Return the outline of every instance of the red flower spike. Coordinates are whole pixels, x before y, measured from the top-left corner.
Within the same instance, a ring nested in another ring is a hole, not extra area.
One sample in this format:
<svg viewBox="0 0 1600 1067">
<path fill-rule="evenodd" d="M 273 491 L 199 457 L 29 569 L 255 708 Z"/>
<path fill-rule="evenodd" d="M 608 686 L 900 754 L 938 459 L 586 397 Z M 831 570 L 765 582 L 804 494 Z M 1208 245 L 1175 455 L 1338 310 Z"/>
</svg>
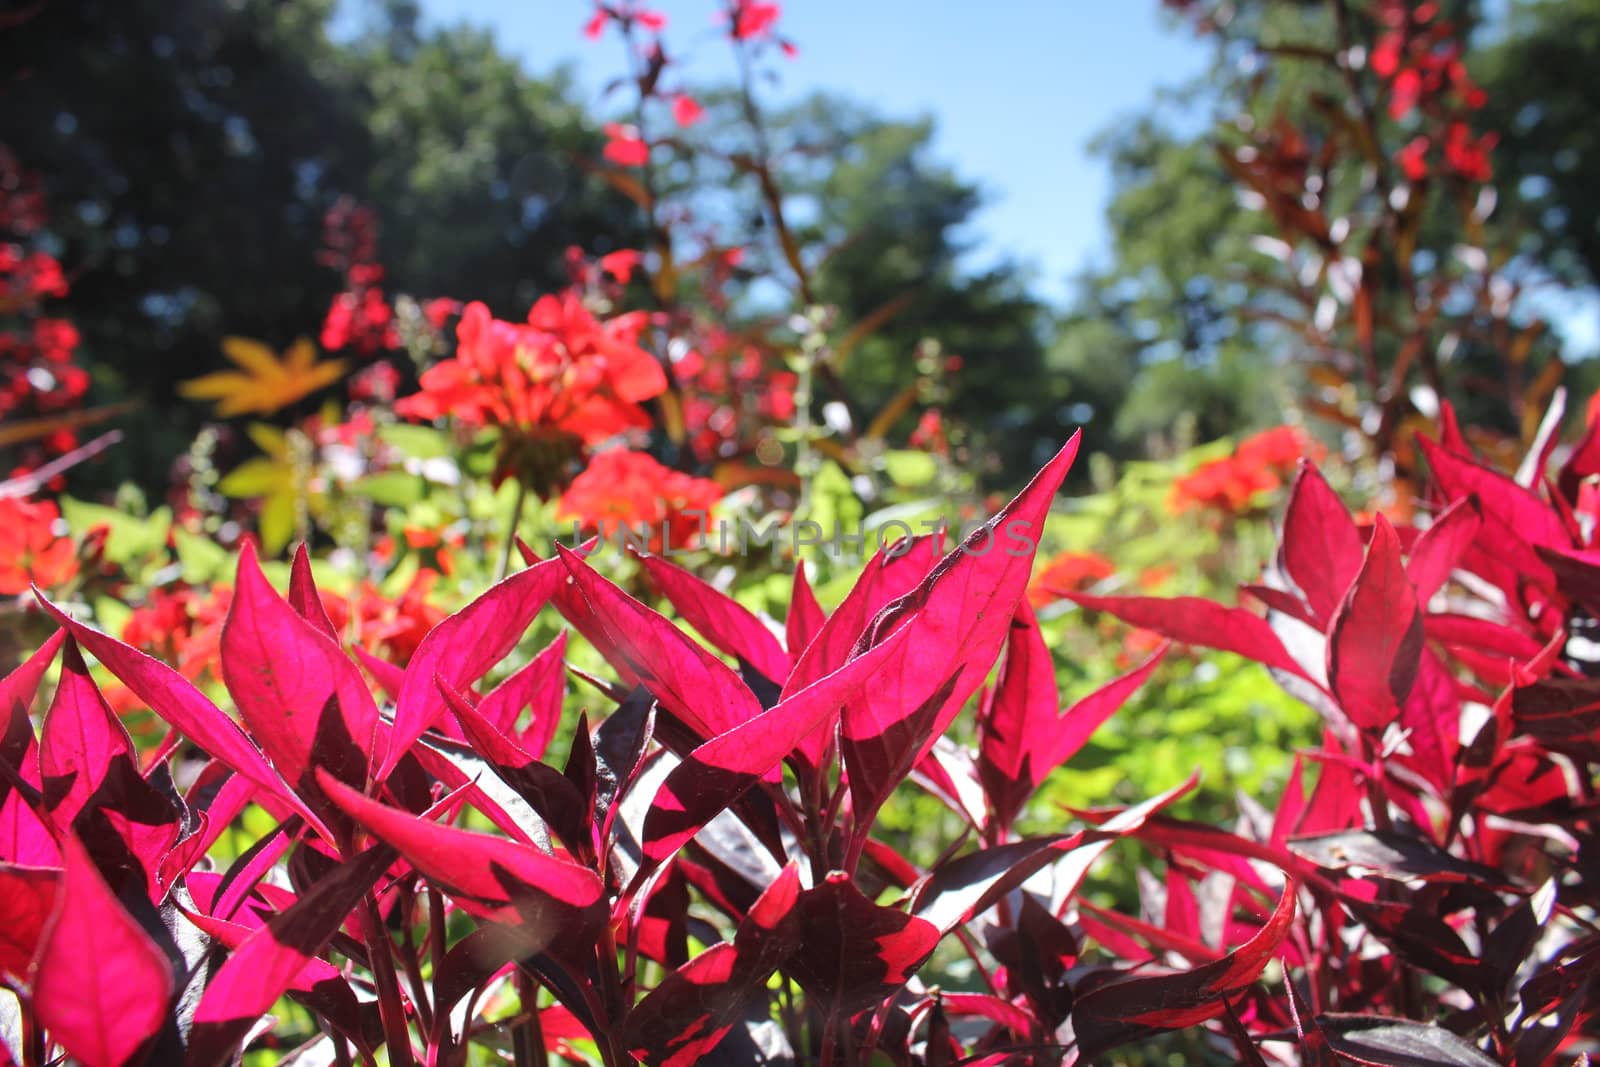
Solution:
<svg viewBox="0 0 1600 1067">
<path fill-rule="evenodd" d="M 1351 721 L 1365 730 L 1379 730 L 1394 720 L 1416 680 L 1423 641 L 1423 618 L 1402 562 L 1398 537 L 1388 521 L 1379 514 L 1365 560 L 1330 625 L 1327 654 L 1328 686 Z"/>
<path fill-rule="evenodd" d="M 114 896 L 80 842 L 69 834 L 61 840 L 63 867 L 54 913 L 39 944 L 32 977 L 33 1011 L 55 1041 L 85 1067 L 121 1067 L 135 1061 L 166 1023 L 174 990 L 172 967 L 164 954 Z"/>
</svg>

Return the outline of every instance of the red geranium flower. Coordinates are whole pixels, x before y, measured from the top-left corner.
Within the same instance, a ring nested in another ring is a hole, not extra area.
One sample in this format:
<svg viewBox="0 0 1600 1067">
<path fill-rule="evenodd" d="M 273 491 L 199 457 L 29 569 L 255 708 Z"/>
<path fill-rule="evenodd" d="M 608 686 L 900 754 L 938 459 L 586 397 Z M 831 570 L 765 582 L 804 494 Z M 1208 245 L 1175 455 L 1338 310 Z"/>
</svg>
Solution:
<svg viewBox="0 0 1600 1067">
<path fill-rule="evenodd" d="M 1066 593 L 1080 591 L 1115 573 L 1115 566 L 1111 561 L 1095 553 L 1069 551 L 1053 556 L 1035 576 L 1029 586 L 1029 599 L 1038 607 L 1060 598 Z"/>
<path fill-rule="evenodd" d="M 666 467 L 647 454 L 625 450 L 611 450 L 598 454 L 562 496 L 557 514 L 562 519 L 577 519 L 586 531 L 597 532 L 608 541 L 617 537 L 622 528 L 638 533 L 648 526 L 650 551 L 660 552 L 664 547 L 681 548 L 689 546 L 705 523 L 705 516 L 724 493 L 718 482 L 695 477 Z M 702 514 L 684 514 L 691 510 Z"/>
<path fill-rule="evenodd" d="M 77 548 L 70 538 L 57 536 L 54 527 L 61 514 L 52 501 L 29 502 L 18 498 L 0 498 L 0 594 L 11 595 L 26 592 L 32 583 L 46 590 L 58 586 L 73 577 L 78 571 Z"/>
</svg>

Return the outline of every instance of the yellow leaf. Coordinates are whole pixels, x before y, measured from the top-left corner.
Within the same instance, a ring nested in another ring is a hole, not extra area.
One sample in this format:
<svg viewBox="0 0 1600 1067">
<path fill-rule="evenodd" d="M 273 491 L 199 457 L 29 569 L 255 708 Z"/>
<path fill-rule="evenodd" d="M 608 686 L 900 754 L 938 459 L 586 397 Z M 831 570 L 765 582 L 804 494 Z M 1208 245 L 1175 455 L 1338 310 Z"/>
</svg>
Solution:
<svg viewBox="0 0 1600 1067">
<path fill-rule="evenodd" d="M 223 340 L 223 354 L 241 370 L 218 371 L 180 384 L 179 391 L 185 398 L 216 401 L 215 414 L 222 418 L 248 414 L 272 414 L 339 380 L 346 369 L 342 359 L 317 363 L 315 350 L 309 340 L 303 338 L 294 343 L 281 361 L 264 343 L 246 338 L 230 337 Z"/>
</svg>

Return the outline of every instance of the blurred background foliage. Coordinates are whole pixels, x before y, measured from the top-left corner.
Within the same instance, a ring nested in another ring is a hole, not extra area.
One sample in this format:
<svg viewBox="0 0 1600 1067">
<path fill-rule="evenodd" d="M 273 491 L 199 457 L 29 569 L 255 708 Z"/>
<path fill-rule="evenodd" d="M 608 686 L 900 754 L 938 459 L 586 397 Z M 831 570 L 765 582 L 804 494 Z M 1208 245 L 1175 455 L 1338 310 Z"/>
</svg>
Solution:
<svg viewBox="0 0 1600 1067">
<path fill-rule="evenodd" d="M 195 409 L 174 403 L 174 384 L 210 366 L 224 332 L 286 345 L 342 286 L 336 271 L 313 269 L 325 209 L 342 195 L 354 195 L 382 218 L 382 259 L 396 290 L 484 299 L 497 314 L 513 316 L 564 278 L 562 252 L 573 244 L 595 253 L 637 245 L 645 222 L 636 206 L 580 163 L 601 153 L 601 117 L 565 74 L 533 76 L 485 30 L 432 24 L 410 0 L 364 4 L 360 32 L 334 34 L 334 0 L 87 0 L 47 4 L 0 35 L 7 145 L 42 177 L 53 211 L 50 234 L 72 271 L 72 290 L 58 310 L 78 324 L 101 397 L 131 393 L 145 400 L 123 449 L 77 476 L 107 486 L 131 478 L 155 492 L 198 425 Z M 1108 260 L 1076 280 L 1072 300 L 1054 307 L 1033 293 L 1025 272 L 1003 259 L 979 272 L 961 268 L 980 189 L 932 149 L 932 119 L 887 115 L 842 94 L 803 101 L 766 116 L 780 183 L 804 245 L 828 250 L 815 265 L 815 297 L 853 324 L 905 295 L 907 302 L 849 356 L 843 375 L 867 411 L 889 400 L 929 336 L 965 362 L 949 411 L 982 427 L 986 483 L 1013 484 L 1073 425 L 1085 424 L 1091 448 L 1118 459 L 1168 456 L 1185 444 L 1280 421 L 1292 334 L 1261 313 L 1249 241 L 1258 228 L 1217 157 L 1214 120 L 1248 106 L 1265 118 L 1315 107 L 1316 70 L 1255 93 L 1259 72 L 1228 43 L 1241 37 L 1303 42 L 1327 31 L 1327 4 L 1241 2 L 1206 74 L 1115 122 L 1092 147 L 1113 173 Z M 1469 64 L 1488 95 L 1487 126 L 1503 132 L 1495 157 L 1500 205 L 1493 218 L 1545 301 L 1592 289 L 1600 275 L 1600 163 L 1589 70 L 1600 47 L 1600 1 L 1521 0 L 1509 4 L 1447 3 L 1451 16 L 1474 24 Z M 753 249 L 768 241 L 759 204 L 683 164 L 662 180 L 703 191 L 702 214 L 744 229 Z M 738 93 L 707 94 L 706 138 L 738 141 Z M 1600 381 L 1583 352 L 1566 352 L 1574 382 Z"/>
</svg>

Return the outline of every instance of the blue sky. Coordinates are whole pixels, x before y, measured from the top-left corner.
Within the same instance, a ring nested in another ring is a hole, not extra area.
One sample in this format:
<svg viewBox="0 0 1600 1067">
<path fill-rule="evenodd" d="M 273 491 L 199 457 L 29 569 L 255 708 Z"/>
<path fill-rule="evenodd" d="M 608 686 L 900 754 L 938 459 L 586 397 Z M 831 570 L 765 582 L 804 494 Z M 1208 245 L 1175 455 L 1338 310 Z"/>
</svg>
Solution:
<svg viewBox="0 0 1600 1067">
<path fill-rule="evenodd" d="M 1091 138 L 1119 118 L 1149 104 L 1158 88 L 1179 83 L 1204 69 L 1206 45 L 1164 26 L 1153 0 L 788 0 L 781 25 L 801 50 L 797 59 L 780 63 L 782 96 L 826 89 L 869 101 L 892 117 L 931 115 L 938 121 L 937 151 L 959 174 L 978 183 L 990 201 L 974 224 L 975 264 L 1006 255 L 1033 267 L 1036 291 L 1053 300 L 1065 300 L 1069 276 L 1105 253 L 1104 207 L 1110 194 L 1107 166 L 1085 150 Z M 586 0 L 424 0 L 424 12 L 437 23 L 465 21 L 493 28 L 502 45 L 537 73 L 568 63 L 592 98 L 624 67 L 621 46 L 614 36 L 592 43 L 579 32 L 591 9 Z M 667 44 L 685 57 L 688 75 L 716 78 L 730 71 L 726 46 L 714 32 L 718 0 L 658 0 L 650 6 L 668 16 Z"/>
</svg>

